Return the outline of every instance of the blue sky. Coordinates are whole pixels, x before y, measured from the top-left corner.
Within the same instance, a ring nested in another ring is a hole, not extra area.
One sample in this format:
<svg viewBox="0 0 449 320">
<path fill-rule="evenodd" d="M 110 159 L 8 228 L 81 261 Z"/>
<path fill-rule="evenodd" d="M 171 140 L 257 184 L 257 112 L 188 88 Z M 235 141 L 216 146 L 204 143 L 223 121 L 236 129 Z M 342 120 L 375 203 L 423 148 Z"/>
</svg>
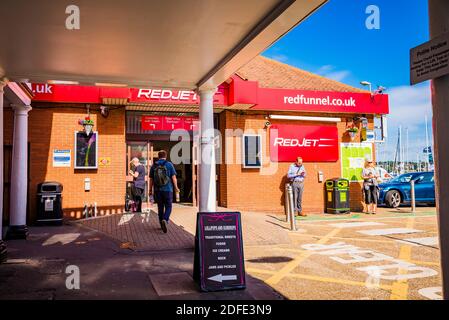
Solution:
<svg viewBox="0 0 449 320">
<path fill-rule="evenodd" d="M 394 152 L 398 126 L 408 127 L 410 145 L 409 158 L 416 160 L 418 151 L 425 146 L 424 115 L 428 114 L 430 132 L 431 114 L 430 91 L 428 82 L 413 87 L 409 86 L 409 49 L 429 40 L 427 0 L 330 0 L 327 4 L 276 43 L 263 54 L 266 56 L 356 87 L 361 87 L 360 81 L 365 80 L 371 82 L 374 89 L 378 84 L 388 88 L 387 92 L 390 96 L 389 139 L 387 145 L 382 147 L 379 154 L 381 158 Z M 376 5 L 380 10 L 380 30 L 372 30 L 366 29 L 365 22 L 369 15 L 365 12 L 368 5 Z"/>
</svg>

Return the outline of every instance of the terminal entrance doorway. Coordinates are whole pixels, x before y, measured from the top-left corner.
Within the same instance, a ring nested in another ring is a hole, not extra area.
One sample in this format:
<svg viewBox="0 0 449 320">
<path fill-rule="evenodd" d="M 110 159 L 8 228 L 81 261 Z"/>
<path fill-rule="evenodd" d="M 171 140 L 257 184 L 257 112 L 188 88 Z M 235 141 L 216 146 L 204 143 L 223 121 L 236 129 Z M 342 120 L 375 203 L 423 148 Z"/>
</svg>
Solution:
<svg viewBox="0 0 449 320">
<path fill-rule="evenodd" d="M 140 162 L 145 168 L 146 175 L 145 176 L 145 190 L 143 198 L 142 209 L 144 210 L 150 207 L 149 198 L 149 174 L 151 166 L 158 160 L 158 152 L 162 150 L 167 151 L 167 157 L 169 161 L 173 162 L 177 174 L 178 186 L 180 190 L 180 202 L 188 204 L 196 204 L 196 167 L 192 163 L 192 154 L 193 144 L 191 143 L 185 148 L 189 150 L 188 154 L 183 154 L 183 159 L 186 160 L 181 162 L 171 158 L 172 148 L 179 142 L 175 141 L 152 141 L 147 140 L 143 141 L 127 141 L 126 152 L 127 159 L 126 174 L 127 194 L 131 196 L 132 177 L 127 174 L 130 169 L 132 169 L 131 161 L 134 157 L 138 158 Z M 176 200 L 174 195 L 174 202 Z"/>
</svg>

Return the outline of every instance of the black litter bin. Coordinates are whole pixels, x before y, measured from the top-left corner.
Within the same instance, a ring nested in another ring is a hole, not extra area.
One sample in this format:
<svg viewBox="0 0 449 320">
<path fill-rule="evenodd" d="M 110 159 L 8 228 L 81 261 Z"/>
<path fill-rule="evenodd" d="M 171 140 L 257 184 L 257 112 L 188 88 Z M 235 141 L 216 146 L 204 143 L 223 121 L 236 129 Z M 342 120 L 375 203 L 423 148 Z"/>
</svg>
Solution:
<svg viewBox="0 0 449 320">
<path fill-rule="evenodd" d="M 326 194 L 326 212 L 333 214 L 341 214 L 350 212 L 349 189 L 349 180 L 341 178 L 333 178 L 335 179 L 330 179 L 325 182 Z"/>
<path fill-rule="evenodd" d="M 38 185 L 37 192 L 37 225 L 61 225 L 63 221 L 62 199 L 62 195 L 63 187 L 61 183 L 57 182 L 43 182 Z"/>
</svg>

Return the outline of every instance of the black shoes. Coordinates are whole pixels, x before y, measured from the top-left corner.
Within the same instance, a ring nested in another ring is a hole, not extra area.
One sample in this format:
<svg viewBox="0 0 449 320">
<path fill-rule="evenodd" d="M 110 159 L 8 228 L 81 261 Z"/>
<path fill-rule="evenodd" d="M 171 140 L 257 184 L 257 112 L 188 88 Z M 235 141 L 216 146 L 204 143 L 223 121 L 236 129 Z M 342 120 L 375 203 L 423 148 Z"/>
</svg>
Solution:
<svg viewBox="0 0 449 320">
<path fill-rule="evenodd" d="M 167 222 L 166 220 L 162 220 L 161 223 L 161 228 L 164 233 L 167 233 L 168 229 L 167 231 Z"/>
</svg>

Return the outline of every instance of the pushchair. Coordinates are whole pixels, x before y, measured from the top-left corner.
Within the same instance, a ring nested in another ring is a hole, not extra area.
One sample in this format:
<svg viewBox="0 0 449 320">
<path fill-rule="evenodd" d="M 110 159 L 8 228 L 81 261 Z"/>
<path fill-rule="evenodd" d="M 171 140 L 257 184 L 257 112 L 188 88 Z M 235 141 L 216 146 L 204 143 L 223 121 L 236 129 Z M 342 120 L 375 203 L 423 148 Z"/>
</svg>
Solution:
<svg viewBox="0 0 449 320">
<path fill-rule="evenodd" d="M 130 187 L 130 184 L 127 184 L 127 189 L 125 197 L 125 212 L 129 212 L 133 213 L 137 211 L 137 207 L 132 195 L 132 184 Z"/>
</svg>

